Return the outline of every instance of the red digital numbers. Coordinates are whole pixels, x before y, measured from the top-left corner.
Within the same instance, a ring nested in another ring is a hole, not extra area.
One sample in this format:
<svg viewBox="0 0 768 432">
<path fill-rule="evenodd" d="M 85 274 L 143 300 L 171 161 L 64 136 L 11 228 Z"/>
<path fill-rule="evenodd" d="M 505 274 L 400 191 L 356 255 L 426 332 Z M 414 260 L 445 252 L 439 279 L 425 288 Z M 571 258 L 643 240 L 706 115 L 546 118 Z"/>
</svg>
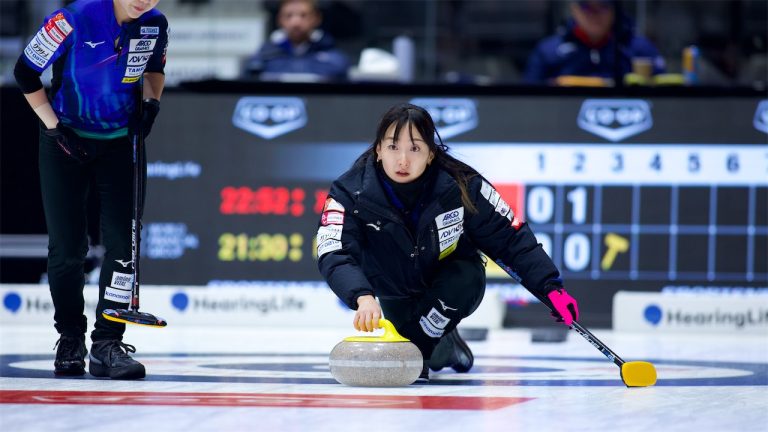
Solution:
<svg viewBox="0 0 768 432">
<path fill-rule="evenodd" d="M 304 188 L 297 188 L 262 186 L 254 189 L 246 186 L 239 187 L 227 186 L 222 189 L 220 194 L 221 198 L 220 213 L 226 215 L 288 215 L 296 217 L 304 216 L 307 194 Z M 324 189 L 314 191 L 314 204 L 313 209 L 316 214 L 321 213 L 328 190 Z"/>
<path fill-rule="evenodd" d="M 241 187 L 229 187 L 221 189 L 221 196 L 220 213 L 227 215 L 245 215 L 249 214 L 274 215 L 290 215 L 298 217 L 304 214 L 304 201 L 306 193 L 302 188 L 293 188 L 264 186 L 254 189 L 245 186 Z"/>
<path fill-rule="evenodd" d="M 313 210 L 316 214 L 320 214 L 323 210 L 327 196 L 330 190 L 326 189 L 315 190 L 315 202 Z"/>
</svg>

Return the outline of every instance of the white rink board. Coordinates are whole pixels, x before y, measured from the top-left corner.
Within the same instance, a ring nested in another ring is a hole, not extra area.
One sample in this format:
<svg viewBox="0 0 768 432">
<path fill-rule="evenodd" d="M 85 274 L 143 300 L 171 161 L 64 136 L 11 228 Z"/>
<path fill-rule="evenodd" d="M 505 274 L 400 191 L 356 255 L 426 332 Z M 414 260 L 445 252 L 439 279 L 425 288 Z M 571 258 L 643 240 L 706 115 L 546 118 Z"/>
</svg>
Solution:
<svg viewBox="0 0 768 432">
<path fill-rule="evenodd" d="M 762 294 L 729 295 L 703 294 L 678 294 L 643 292 L 632 292 L 620 291 L 613 298 L 613 328 L 618 331 L 636 331 L 654 333 L 693 333 L 706 334 L 714 332 L 736 335 L 740 334 L 761 335 L 768 335 L 768 295 Z"/>
<path fill-rule="evenodd" d="M 171 325 L 224 325 L 295 327 L 343 327 L 351 329 L 354 312 L 342 304 L 329 288 L 319 283 L 306 284 L 271 282 L 261 285 L 229 286 L 164 286 L 142 285 L 140 310 L 163 318 Z M 0 325 L 37 324 L 53 325 L 53 305 L 47 285 L 26 285 L 4 284 L 0 286 L 0 296 L 3 300 L 3 305 L 0 309 Z M 462 322 L 462 327 L 502 328 L 504 306 L 497 289 L 488 289 L 478 311 Z M 99 287 L 88 284 L 84 290 L 87 317 L 91 323 L 95 312 Z"/>
</svg>

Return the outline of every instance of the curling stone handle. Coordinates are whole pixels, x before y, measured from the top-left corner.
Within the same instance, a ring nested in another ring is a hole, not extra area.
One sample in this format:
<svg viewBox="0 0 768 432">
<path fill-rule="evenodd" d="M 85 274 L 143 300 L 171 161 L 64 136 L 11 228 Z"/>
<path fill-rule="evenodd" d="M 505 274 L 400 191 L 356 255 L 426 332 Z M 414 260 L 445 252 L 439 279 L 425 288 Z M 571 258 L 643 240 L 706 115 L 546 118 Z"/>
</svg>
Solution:
<svg viewBox="0 0 768 432">
<path fill-rule="evenodd" d="M 383 341 L 390 342 L 398 342 L 404 339 L 397 331 L 393 324 L 388 320 L 382 317 L 379 321 L 380 326 L 384 329 L 384 333 L 381 337 Z"/>
<path fill-rule="evenodd" d="M 381 318 L 379 321 L 379 326 L 384 329 L 384 333 L 379 336 L 353 336 L 345 338 L 344 341 L 349 342 L 410 342 L 409 339 L 405 338 L 399 334 L 392 323 L 388 320 Z"/>
</svg>

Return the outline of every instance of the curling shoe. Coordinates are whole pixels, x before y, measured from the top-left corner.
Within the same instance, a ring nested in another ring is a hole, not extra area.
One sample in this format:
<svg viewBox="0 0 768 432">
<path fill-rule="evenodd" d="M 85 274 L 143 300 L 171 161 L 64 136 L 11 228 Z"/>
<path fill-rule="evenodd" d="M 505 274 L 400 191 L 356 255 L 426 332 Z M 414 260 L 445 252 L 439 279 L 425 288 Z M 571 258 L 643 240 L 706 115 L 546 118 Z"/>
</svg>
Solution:
<svg viewBox="0 0 768 432">
<path fill-rule="evenodd" d="M 429 375 L 429 363 L 426 359 L 423 364 L 423 368 L 418 378 L 411 384 L 419 385 L 428 384 L 430 380 Z"/>
<path fill-rule="evenodd" d="M 450 367 L 455 371 L 461 373 L 466 373 L 472 368 L 474 360 L 474 356 L 465 341 L 461 338 L 457 329 L 454 329 L 442 338 L 436 347 L 429 362 L 429 367 L 434 371 L 438 371 L 446 367 Z"/>
<path fill-rule="evenodd" d="M 145 377 L 145 369 L 143 365 L 131 357 L 128 353 L 136 353 L 135 347 L 118 340 L 106 340 L 104 341 L 94 341 L 91 348 L 91 352 L 89 358 L 89 370 L 90 374 L 96 377 L 108 377 L 114 379 L 121 379 L 125 380 L 140 379 Z"/>
<path fill-rule="evenodd" d="M 85 335 L 71 336 L 62 334 L 54 346 L 54 349 L 57 349 L 56 356 L 54 363 L 54 373 L 58 376 L 77 376 L 84 375 L 85 371 L 85 358 L 88 352 L 85 345 Z"/>
</svg>

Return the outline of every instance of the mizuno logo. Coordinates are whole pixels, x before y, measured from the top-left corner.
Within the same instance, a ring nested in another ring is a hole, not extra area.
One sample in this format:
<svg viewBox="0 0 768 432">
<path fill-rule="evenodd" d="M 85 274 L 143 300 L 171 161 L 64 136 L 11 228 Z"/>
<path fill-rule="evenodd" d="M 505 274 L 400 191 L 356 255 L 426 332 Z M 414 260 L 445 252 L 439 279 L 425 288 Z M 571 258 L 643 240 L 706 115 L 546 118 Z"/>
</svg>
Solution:
<svg viewBox="0 0 768 432">
<path fill-rule="evenodd" d="M 365 226 L 369 226 L 373 228 L 377 231 L 380 231 L 381 228 L 375 224 L 371 223 L 369 223 Z"/>
<path fill-rule="evenodd" d="M 126 267 L 130 264 L 132 264 L 132 260 L 130 261 L 115 260 L 115 262 L 119 263 L 121 265 L 125 268 Z"/>
<path fill-rule="evenodd" d="M 440 299 L 438 299 L 444 311 L 451 310 L 456 311 L 459 309 L 446 306 L 446 304 Z"/>
<path fill-rule="evenodd" d="M 105 41 L 96 42 L 88 41 L 83 42 L 90 47 L 92 48 L 96 48 L 99 45 L 105 43 Z"/>
</svg>

